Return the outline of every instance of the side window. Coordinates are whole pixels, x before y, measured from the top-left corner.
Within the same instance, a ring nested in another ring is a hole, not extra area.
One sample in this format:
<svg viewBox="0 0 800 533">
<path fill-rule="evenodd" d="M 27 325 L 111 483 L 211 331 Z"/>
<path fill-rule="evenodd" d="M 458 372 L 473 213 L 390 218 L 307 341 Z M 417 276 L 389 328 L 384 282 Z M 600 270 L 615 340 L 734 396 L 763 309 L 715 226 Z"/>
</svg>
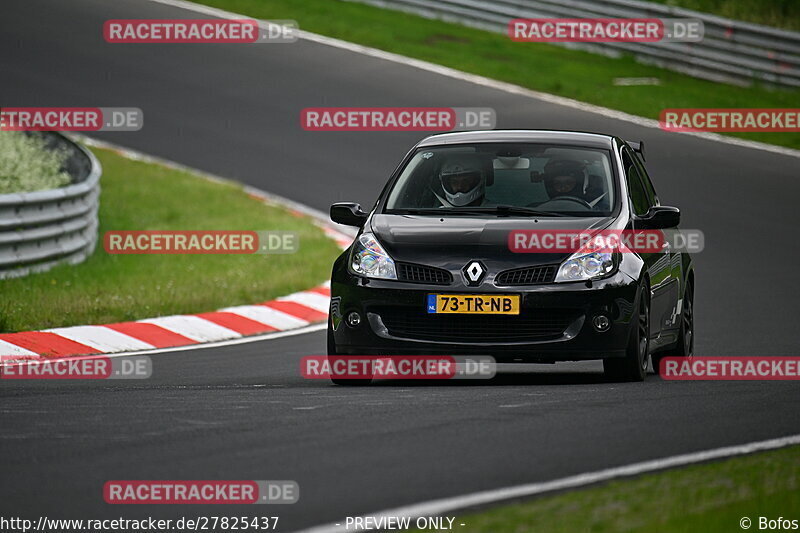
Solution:
<svg viewBox="0 0 800 533">
<path fill-rule="evenodd" d="M 655 206 L 660 205 L 657 195 L 644 165 L 640 158 L 633 154 L 632 155 L 633 158 L 643 182 L 644 187 L 647 194 L 650 206 Z"/>
<path fill-rule="evenodd" d="M 642 215 L 646 214 L 650 206 L 642 181 L 639 171 L 631 156 L 627 150 L 622 150 L 622 159 L 625 170 L 627 184 L 635 215 Z"/>
</svg>

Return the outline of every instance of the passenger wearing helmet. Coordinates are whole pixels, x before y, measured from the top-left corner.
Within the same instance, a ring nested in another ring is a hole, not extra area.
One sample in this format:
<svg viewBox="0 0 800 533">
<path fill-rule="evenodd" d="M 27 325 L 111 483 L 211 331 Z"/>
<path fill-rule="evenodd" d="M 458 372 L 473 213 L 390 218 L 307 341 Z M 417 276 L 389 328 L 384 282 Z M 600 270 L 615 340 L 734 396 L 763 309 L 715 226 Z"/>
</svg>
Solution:
<svg viewBox="0 0 800 533">
<path fill-rule="evenodd" d="M 445 162 L 440 169 L 439 176 L 442 189 L 445 195 L 444 199 L 439 197 L 444 206 L 448 205 L 457 207 L 472 206 L 479 206 L 483 204 L 486 185 L 485 173 L 475 161 L 464 158 Z"/>
</svg>

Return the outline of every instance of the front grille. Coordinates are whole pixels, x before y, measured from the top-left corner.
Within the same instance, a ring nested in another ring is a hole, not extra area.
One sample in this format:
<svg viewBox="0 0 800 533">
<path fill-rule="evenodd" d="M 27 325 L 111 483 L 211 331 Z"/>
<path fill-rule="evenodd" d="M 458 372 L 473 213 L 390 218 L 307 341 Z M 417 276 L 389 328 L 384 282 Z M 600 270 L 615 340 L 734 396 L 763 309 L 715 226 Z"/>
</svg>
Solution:
<svg viewBox="0 0 800 533">
<path fill-rule="evenodd" d="M 543 266 L 527 267 L 504 271 L 498 274 L 495 279 L 495 284 L 504 286 L 527 285 L 553 282 L 555 275 L 555 266 L 548 265 Z"/>
<path fill-rule="evenodd" d="M 577 318 L 578 314 L 575 310 L 556 309 L 523 311 L 521 315 L 502 315 L 430 314 L 422 310 L 399 307 L 383 307 L 375 310 L 392 336 L 419 340 L 430 340 L 446 342 L 517 342 L 534 341 L 560 337 L 567 328 Z"/>
<path fill-rule="evenodd" d="M 448 271 L 441 269 L 427 266 L 408 263 L 396 263 L 398 280 L 415 283 L 422 283 L 444 285 L 452 283 L 452 276 Z"/>
</svg>

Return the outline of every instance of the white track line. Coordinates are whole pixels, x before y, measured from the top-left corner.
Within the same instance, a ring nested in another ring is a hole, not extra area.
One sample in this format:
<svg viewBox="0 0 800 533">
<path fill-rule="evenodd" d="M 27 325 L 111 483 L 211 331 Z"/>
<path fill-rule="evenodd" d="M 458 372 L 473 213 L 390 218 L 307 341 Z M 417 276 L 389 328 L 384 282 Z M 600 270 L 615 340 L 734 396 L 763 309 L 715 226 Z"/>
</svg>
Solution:
<svg viewBox="0 0 800 533">
<path fill-rule="evenodd" d="M 517 85 L 496 80 L 396 54 L 301 30 L 297 32 L 298 37 L 306 40 L 397 63 L 478 85 L 551 103 L 662 131 L 658 121 L 603 107 L 525 88 Z M 800 150 L 793 149 L 706 132 L 672 132 L 671 135 L 687 135 L 744 148 L 760 150 L 800 158 Z M 182 0 L 148 0 L 148 1 L 224 19 L 253 18 L 247 16 Z M 267 28 L 267 23 L 259 21 L 261 27 Z"/>
<path fill-rule="evenodd" d="M 366 516 L 375 517 L 405 517 L 438 516 L 457 511 L 519 498 L 528 497 L 550 492 L 581 487 L 622 477 L 634 476 L 666 469 L 762 451 L 772 450 L 788 446 L 800 444 L 800 434 L 780 438 L 679 455 L 581 474 L 550 481 L 484 491 L 451 498 L 446 498 L 377 512 Z M 305 529 L 297 533 L 335 533 L 354 530 L 354 528 L 346 529 L 343 520 L 338 524 L 334 523 Z"/>
</svg>

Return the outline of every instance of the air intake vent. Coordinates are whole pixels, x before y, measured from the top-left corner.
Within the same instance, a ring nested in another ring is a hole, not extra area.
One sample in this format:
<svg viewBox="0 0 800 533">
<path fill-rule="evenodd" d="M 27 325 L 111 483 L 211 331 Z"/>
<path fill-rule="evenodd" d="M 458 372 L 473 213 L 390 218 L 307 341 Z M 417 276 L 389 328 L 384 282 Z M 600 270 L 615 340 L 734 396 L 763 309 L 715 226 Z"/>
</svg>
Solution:
<svg viewBox="0 0 800 533">
<path fill-rule="evenodd" d="M 514 286 L 539 284 L 553 282 L 555 275 L 556 267 L 552 265 L 545 265 L 543 266 L 529 267 L 503 271 L 495 279 L 495 284 L 499 286 Z"/>
<path fill-rule="evenodd" d="M 398 279 L 405 282 L 445 285 L 449 285 L 452 281 L 452 275 L 446 270 L 421 265 L 406 263 L 396 263 Z"/>
<path fill-rule="evenodd" d="M 375 309 L 391 336 L 411 339 L 461 343 L 478 342 L 525 342 L 556 338 L 560 337 L 567 328 L 578 316 L 578 311 L 562 309 L 552 309 L 520 315 L 469 315 L 431 314 L 415 309 L 384 307 Z"/>
</svg>

